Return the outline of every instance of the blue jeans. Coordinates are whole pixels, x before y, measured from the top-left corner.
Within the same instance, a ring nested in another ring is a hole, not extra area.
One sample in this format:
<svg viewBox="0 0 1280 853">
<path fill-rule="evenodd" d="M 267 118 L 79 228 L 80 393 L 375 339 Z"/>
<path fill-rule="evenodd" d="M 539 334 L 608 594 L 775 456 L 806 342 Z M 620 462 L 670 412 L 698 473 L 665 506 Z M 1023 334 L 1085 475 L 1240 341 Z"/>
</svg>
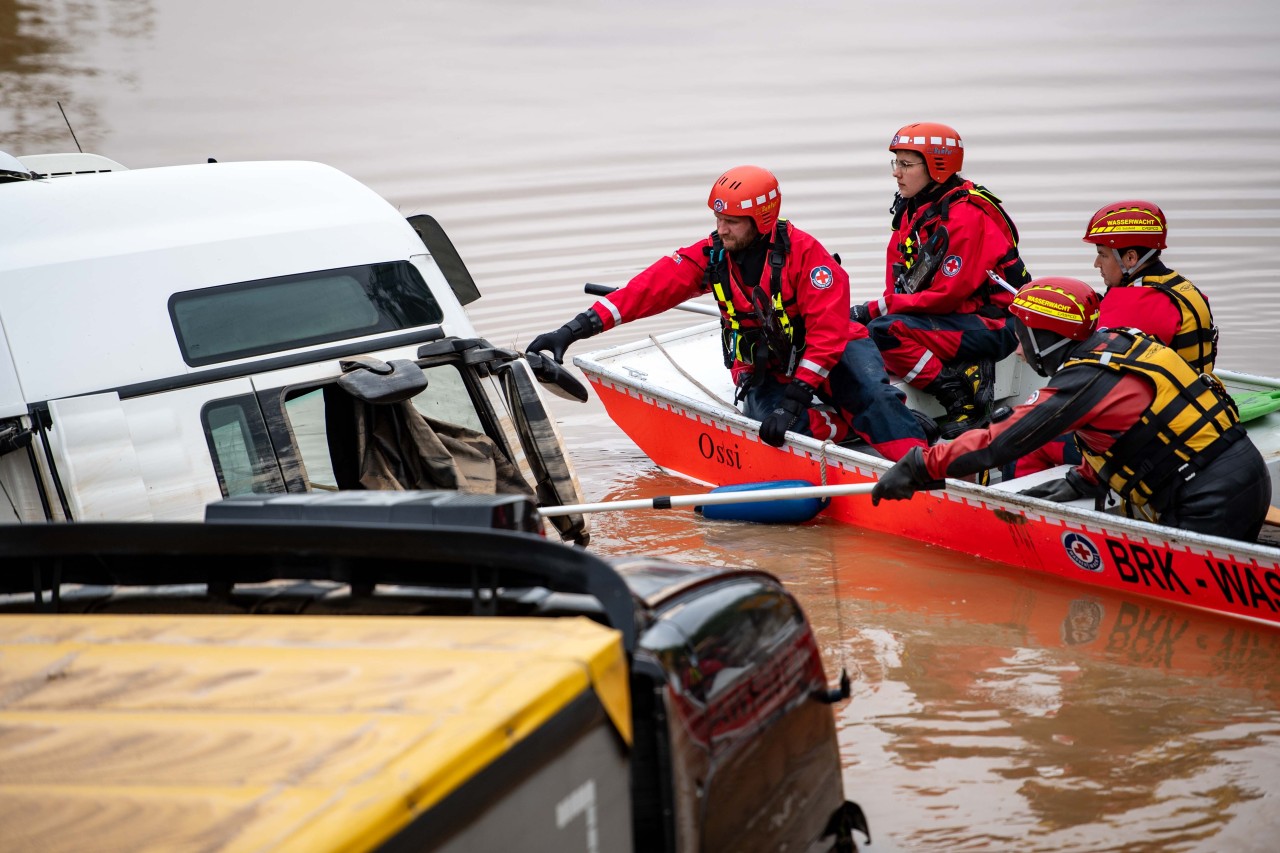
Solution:
<svg viewBox="0 0 1280 853">
<path fill-rule="evenodd" d="M 916 418 L 905 405 L 903 395 L 891 385 L 880 352 L 870 338 L 850 341 L 823 386 L 818 389 L 819 396 L 836 407 L 854 432 L 887 458 L 896 460 L 913 446 L 926 446 L 925 436 Z M 744 415 L 760 421 L 781 404 L 786 385 L 770 375 L 759 386 L 749 389 L 744 400 Z M 812 436 L 807 416 L 802 416 L 791 430 L 799 434 Z"/>
</svg>

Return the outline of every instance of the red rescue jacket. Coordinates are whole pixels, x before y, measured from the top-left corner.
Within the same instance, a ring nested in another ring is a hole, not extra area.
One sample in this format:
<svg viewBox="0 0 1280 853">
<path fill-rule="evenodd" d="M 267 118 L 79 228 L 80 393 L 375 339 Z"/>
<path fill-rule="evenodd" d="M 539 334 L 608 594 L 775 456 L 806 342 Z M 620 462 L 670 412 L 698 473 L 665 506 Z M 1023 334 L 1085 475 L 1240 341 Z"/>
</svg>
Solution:
<svg viewBox="0 0 1280 853">
<path fill-rule="evenodd" d="M 1017 252 L 1017 231 L 995 197 L 970 181 L 964 181 L 932 202 L 923 205 L 912 214 L 899 216 L 886 252 L 886 286 L 883 298 L 868 304 L 872 317 L 895 313 L 934 314 L 981 313 L 987 316 L 1004 316 L 1014 294 L 996 284 L 987 273 L 993 270 L 1015 289 L 1031 279 Z M 900 292 L 898 272 L 921 262 L 921 252 L 940 225 L 947 229 L 947 247 L 935 273 L 913 293 Z"/>
<path fill-rule="evenodd" d="M 849 321 L 849 277 L 816 238 L 789 224 L 789 248 L 780 279 L 782 305 L 804 344 L 791 377 L 820 388 L 850 340 L 866 337 L 866 329 Z M 621 324 L 661 313 L 680 303 L 708 292 L 706 269 L 713 240 L 710 236 L 664 257 L 630 280 L 628 284 L 592 305 L 607 330 Z M 737 266 L 729 255 L 728 262 L 733 307 L 740 322 L 751 323 L 754 312 L 749 286 L 743 282 Z M 766 262 L 758 284 L 769 291 L 770 267 Z M 785 365 L 771 364 L 766 367 L 781 379 L 787 376 Z M 735 375 L 751 367 L 737 359 L 731 367 Z"/>
</svg>

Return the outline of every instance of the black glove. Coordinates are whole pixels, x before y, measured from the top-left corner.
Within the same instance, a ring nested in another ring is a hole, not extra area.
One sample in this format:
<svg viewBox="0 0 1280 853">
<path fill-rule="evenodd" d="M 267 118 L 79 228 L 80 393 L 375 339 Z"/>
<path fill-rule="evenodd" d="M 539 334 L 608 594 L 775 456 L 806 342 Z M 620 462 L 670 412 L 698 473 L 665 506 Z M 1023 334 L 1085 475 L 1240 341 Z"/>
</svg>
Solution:
<svg viewBox="0 0 1280 853">
<path fill-rule="evenodd" d="M 862 303 L 851 306 L 850 315 L 851 320 L 864 326 L 868 324 L 872 319 L 869 307 L 869 303 Z"/>
<path fill-rule="evenodd" d="M 775 447 L 781 447 L 785 441 L 785 434 L 811 405 L 814 391 L 811 385 L 794 379 L 787 387 L 783 397 L 777 407 L 762 420 L 759 432 L 761 439 L 766 443 Z"/>
<path fill-rule="evenodd" d="M 759 384 L 758 378 L 756 374 L 749 370 L 744 370 L 739 373 L 735 380 L 735 393 L 733 402 L 736 407 L 746 396 L 749 390 Z"/>
<path fill-rule="evenodd" d="M 555 331 L 542 334 L 533 339 L 525 350 L 529 352 L 550 352 L 556 362 L 562 364 L 565 352 L 573 342 L 593 336 L 603 330 L 603 324 L 596 312 L 588 310 L 583 312 Z"/>
<path fill-rule="evenodd" d="M 1070 469 L 1062 479 L 1048 481 L 1021 491 L 1018 494 L 1044 499 L 1055 502 L 1069 502 L 1082 497 L 1096 497 L 1104 490 L 1101 486 L 1088 483 L 1075 469 Z"/>
<path fill-rule="evenodd" d="M 914 409 L 909 409 L 915 420 L 922 431 L 926 441 L 929 446 L 933 446 L 940 438 L 940 428 L 935 420 L 921 411 Z"/>
<path fill-rule="evenodd" d="M 914 447 L 879 478 L 871 493 L 872 505 L 877 506 L 881 499 L 896 500 L 910 499 L 917 490 L 938 488 L 945 485 L 944 481 L 930 480 L 926 467 L 922 449 L 918 447 Z"/>
</svg>

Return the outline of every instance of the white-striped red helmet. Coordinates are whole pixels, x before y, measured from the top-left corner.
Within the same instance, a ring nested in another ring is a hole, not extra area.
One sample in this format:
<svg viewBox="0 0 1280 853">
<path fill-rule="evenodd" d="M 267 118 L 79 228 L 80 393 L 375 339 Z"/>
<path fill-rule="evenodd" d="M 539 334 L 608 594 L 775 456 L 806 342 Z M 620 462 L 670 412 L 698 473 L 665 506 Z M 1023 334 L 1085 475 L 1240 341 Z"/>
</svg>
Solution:
<svg viewBox="0 0 1280 853">
<path fill-rule="evenodd" d="M 708 205 L 714 212 L 729 216 L 753 218 L 760 233 L 770 234 L 778 218 L 781 198 L 778 181 L 772 173 L 758 166 L 745 165 L 732 168 L 719 177 L 713 185 L 708 200 Z"/>
<path fill-rule="evenodd" d="M 889 151 L 908 150 L 915 151 L 923 155 L 930 177 L 940 184 L 961 170 L 963 163 L 963 141 L 955 129 L 941 123 L 921 122 L 901 127 L 894 136 L 889 147 Z"/>
</svg>

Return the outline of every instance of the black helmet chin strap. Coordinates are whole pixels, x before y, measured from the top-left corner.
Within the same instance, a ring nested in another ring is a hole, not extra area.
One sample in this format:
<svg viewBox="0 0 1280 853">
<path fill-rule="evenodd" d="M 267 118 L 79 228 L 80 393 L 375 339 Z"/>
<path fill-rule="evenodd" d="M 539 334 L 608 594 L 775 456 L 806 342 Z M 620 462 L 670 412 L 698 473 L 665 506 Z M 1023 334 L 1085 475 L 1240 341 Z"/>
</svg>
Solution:
<svg viewBox="0 0 1280 853">
<path fill-rule="evenodd" d="M 1057 359 L 1058 364 L 1050 364 L 1046 357 L 1071 343 L 1072 339 L 1044 330 L 1028 327 L 1019 321 L 1016 331 L 1023 350 L 1023 354 L 1029 364 L 1036 373 L 1046 377 L 1053 375 L 1063 359 Z M 1057 338 L 1055 342 L 1047 346 L 1042 347 L 1040 343 L 1040 332 L 1052 335 Z"/>
<path fill-rule="evenodd" d="M 1056 366 L 1052 366 L 1047 362 L 1045 357 L 1070 343 L 1072 339 L 1065 337 L 1059 337 L 1058 341 L 1044 348 L 1040 347 L 1038 336 L 1034 332 L 1037 330 L 1032 330 L 1031 339 L 1036 352 L 1037 359 L 1042 368 L 1046 371 L 1047 375 L 1051 375 L 1056 372 Z"/>
</svg>

